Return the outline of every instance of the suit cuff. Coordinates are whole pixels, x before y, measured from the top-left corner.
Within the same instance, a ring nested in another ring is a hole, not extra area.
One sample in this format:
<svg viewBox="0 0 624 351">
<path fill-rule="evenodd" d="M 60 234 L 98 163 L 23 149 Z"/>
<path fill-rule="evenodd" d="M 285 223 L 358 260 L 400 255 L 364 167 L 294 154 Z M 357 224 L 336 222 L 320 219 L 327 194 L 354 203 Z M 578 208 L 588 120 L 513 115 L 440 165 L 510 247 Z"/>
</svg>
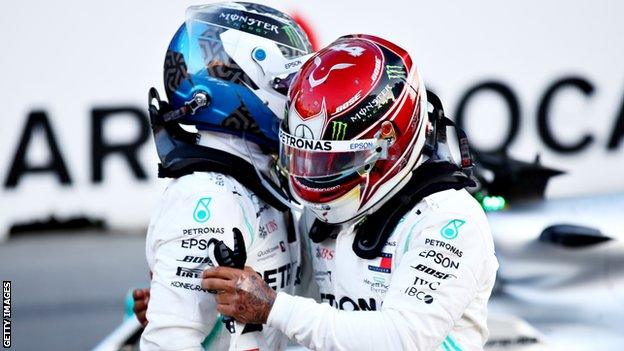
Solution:
<svg viewBox="0 0 624 351">
<path fill-rule="evenodd" d="M 293 310 L 298 301 L 297 297 L 288 294 L 283 292 L 278 292 L 277 294 L 271 310 L 267 319 L 267 325 L 278 329 L 285 333 L 287 325 Z"/>
</svg>

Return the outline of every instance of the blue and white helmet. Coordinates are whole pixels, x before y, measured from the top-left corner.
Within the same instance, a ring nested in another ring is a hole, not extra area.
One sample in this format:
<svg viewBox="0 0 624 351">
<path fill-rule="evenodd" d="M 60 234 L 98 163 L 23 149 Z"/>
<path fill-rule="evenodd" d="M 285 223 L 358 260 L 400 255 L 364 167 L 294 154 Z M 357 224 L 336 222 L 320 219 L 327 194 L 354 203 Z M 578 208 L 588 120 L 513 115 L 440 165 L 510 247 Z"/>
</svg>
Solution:
<svg viewBox="0 0 624 351">
<path fill-rule="evenodd" d="M 198 130 L 211 130 L 240 135 L 264 147 L 277 150 L 279 123 L 284 114 L 289 80 L 298 70 L 312 52 L 310 43 L 302 28 L 288 15 L 269 7 L 257 4 L 241 2 L 230 2 L 188 7 L 186 15 L 186 20 L 174 36 L 167 51 L 164 67 L 164 80 L 167 97 L 173 110 L 187 106 L 199 95 L 208 97 L 208 103 L 179 119 L 179 123 L 195 125 Z"/>
</svg>

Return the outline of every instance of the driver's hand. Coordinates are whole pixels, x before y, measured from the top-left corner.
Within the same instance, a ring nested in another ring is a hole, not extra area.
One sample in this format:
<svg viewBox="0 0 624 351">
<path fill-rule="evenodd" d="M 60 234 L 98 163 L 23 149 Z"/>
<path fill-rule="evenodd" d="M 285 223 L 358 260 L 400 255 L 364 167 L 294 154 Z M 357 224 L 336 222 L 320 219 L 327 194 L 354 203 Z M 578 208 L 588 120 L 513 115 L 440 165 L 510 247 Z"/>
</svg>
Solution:
<svg viewBox="0 0 624 351">
<path fill-rule="evenodd" d="M 146 313 L 150 296 L 150 291 L 149 287 L 144 289 L 137 289 L 133 290 L 132 295 L 134 302 L 134 306 L 133 310 L 137 318 L 144 328 L 148 323 L 146 317 Z"/>
<path fill-rule="evenodd" d="M 276 292 L 264 282 L 258 273 L 254 271 L 251 267 L 247 266 L 243 270 L 229 267 L 218 266 L 203 271 L 202 288 L 216 291 L 215 300 L 217 304 L 217 310 L 224 315 L 232 317 L 238 322 L 248 324 L 265 324 L 276 297 Z"/>
</svg>

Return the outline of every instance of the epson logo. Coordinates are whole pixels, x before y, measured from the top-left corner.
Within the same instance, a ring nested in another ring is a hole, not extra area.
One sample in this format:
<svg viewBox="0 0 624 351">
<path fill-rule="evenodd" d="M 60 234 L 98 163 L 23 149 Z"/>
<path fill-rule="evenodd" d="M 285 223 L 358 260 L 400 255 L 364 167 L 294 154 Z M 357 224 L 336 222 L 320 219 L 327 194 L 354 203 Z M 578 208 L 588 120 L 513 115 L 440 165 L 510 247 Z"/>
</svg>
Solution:
<svg viewBox="0 0 624 351">
<path fill-rule="evenodd" d="M 445 268 L 449 268 L 458 269 L 460 264 L 459 262 L 456 262 L 447 257 L 442 254 L 437 252 L 434 250 L 425 250 L 427 251 L 422 251 L 419 255 L 420 257 L 429 258 L 433 258 L 433 260 L 436 264 L 440 265 Z"/>
<path fill-rule="evenodd" d="M 351 150 L 362 150 L 362 149 L 366 150 L 374 148 L 374 146 L 375 146 L 373 142 L 353 142 L 355 143 L 351 143 L 349 147 L 350 147 Z"/>
<path fill-rule="evenodd" d="M 301 65 L 303 63 L 299 60 L 291 62 L 289 62 L 285 64 L 284 68 L 287 69 Z"/>
<path fill-rule="evenodd" d="M 193 249 L 195 246 L 199 250 L 205 250 L 209 245 L 209 241 L 205 239 L 196 239 L 192 238 L 190 239 L 185 239 L 181 241 L 181 248 L 189 249 Z"/>
</svg>

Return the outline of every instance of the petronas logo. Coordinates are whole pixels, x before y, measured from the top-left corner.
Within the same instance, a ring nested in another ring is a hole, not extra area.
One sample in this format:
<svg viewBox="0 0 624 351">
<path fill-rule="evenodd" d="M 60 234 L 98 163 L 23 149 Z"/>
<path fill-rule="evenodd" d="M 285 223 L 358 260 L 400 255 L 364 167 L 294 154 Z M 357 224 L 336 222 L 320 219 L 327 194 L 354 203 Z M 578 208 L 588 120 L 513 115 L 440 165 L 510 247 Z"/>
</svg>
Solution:
<svg viewBox="0 0 624 351">
<path fill-rule="evenodd" d="M 389 79 L 401 79 L 406 78 L 406 74 L 405 69 L 403 66 L 397 65 L 386 65 L 386 72 L 388 76 Z"/>
<path fill-rule="evenodd" d="M 454 219 L 450 221 L 440 230 L 440 232 L 443 238 L 450 240 L 454 239 L 458 236 L 459 232 L 459 228 L 465 224 L 465 221 L 460 219 Z"/>
<path fill-rule="evenodd" d="M 332 121 L 332 139 L 335 140 L 344 140 L 345 138 L 347 127 L 347 123 L 343 122 L 336 121 Z"/>
<path fill-rule="evenodd" d="M 210 211 L 208 207 L 211 201 L 211 197 L 207 197 L 203 198 L 200 198 L 197 204 L 193 213 L 193 217 L 195 221 L 199 223 L 203 223 L 207 221 L 210 217 Z"/>
</svg>

